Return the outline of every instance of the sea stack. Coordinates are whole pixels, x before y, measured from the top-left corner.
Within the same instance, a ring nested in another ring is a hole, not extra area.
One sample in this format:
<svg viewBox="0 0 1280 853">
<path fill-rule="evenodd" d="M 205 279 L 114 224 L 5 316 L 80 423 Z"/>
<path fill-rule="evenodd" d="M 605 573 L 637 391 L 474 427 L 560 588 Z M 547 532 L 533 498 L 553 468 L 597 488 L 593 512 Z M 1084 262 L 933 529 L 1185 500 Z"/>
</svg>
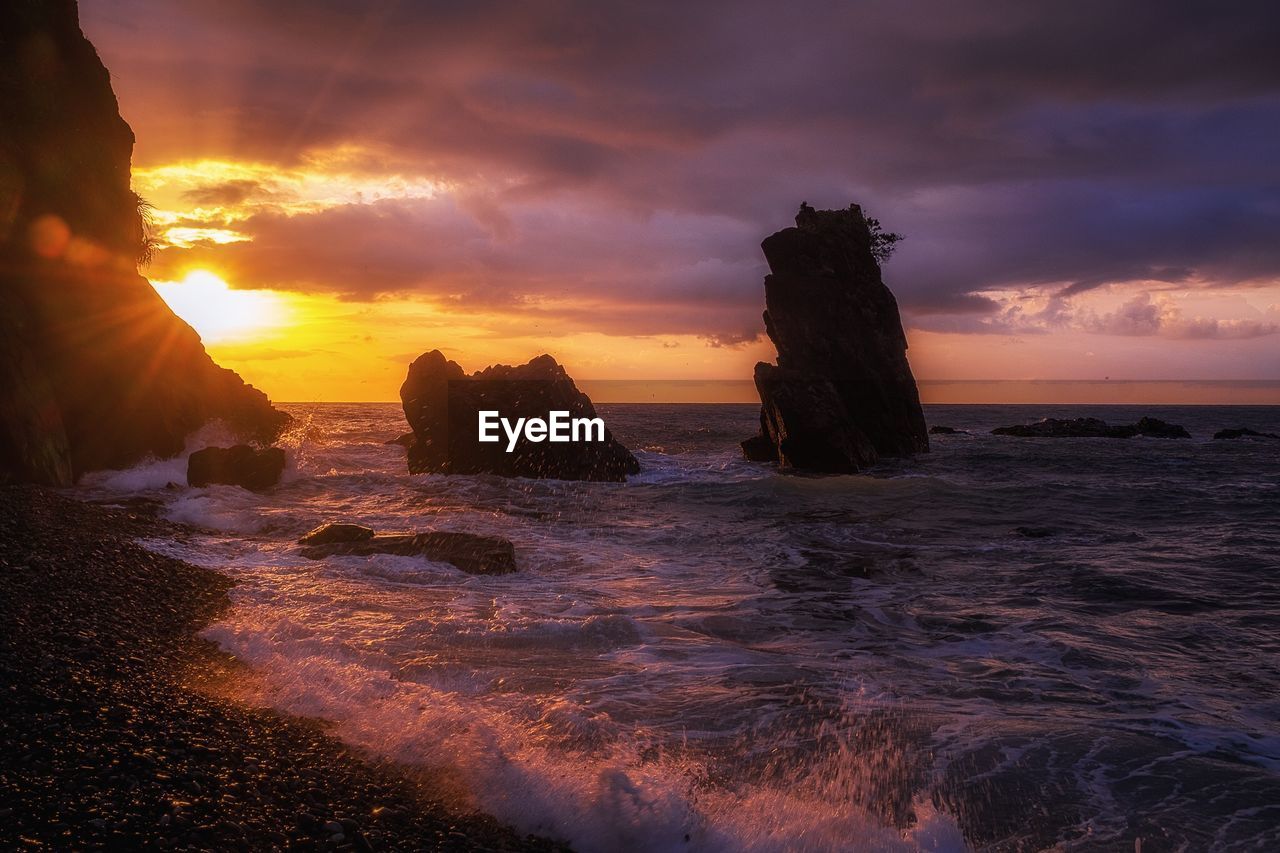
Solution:
<svg viewBox="0 0 1280 853">
<path fill-rule="evenodd" d="M 804 203 L 796 217 L 796 225 L 769 236 L 761 245 L 771 271 L 765 280 L 765 327 L 778 352 L 777 364 L 757 363 L 754 378 L 762 402 L 760 434 L 743 442 L 744 453 L 753 460 L 776 461 L 786 470 L 828 473 L 854 473 L 886 457 L 906 457 L 929 450 L 927 431 L 915 382 L 906 355 L 907 345 L 895 297 L 883 283 L 872 232 L 860 207 L 819 211 Z"/>
<path fill-rule="evenodd" d="M 269 443 L 290 418 L 272 407 L 266 396 L 211 360 L 196 333 L 172 312 L 136 268 L 152 247 L 142 214 L 143 203 L 129 186 L 133 133 L 119 113 L 108 72 L 81 31 L 74 2 L 25 2 L 0 4 L 0 169 L 0 480 L 67 486 L 87 470 L 128 467 L 147 456 L 172 456 L 182 451 L 187 435 L 211 419 L 221 419 L 246 438 Z"/>
<path fill-rule="evenodd" d="M 571 419 L 594 419 L 598 417 L 590 398 L 578 389 L 563 367 L 549 355 L 541 355 L 520 366 L 495 365 L 468 376 L 458 363 L 446 358 L 439 350 L 431 350 L 412 362 L 400 392 L 405 416 L 413 432 L 399 441 L 407 447 L 410 473 L 474 474 L 489 473 L 501 476 L 620 482 L 641 469 L 635 457 L 604 428 L 600 429 L 601 440 L 535 441 L 521 435 L 509 451 L 507 437 L 498 430 L 501 440 L 486 444 L 478 440 L 479 412 L 492 410 L 511 422 L 521 419 L 547 419 L 552 412 L 566 412 Z"/>
</svg>

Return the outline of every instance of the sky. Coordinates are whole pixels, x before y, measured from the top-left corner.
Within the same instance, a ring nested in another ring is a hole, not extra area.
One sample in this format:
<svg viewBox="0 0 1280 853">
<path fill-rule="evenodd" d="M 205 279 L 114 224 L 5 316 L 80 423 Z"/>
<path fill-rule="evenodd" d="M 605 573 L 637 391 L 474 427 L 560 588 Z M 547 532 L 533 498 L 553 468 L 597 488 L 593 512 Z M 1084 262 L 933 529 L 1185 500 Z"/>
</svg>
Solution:
<svg viewBox="0 0 1280 853">
<path fill-rule="evenodd" d="M 915 376 L 928 380 L 1184 379 L 1280 380 L 1280 6 L 1264 2 L 808 2 L 442 2 L 371 0 L 80 0 L 82 25 L 110 70 L 122 113 L 136 132 L 133 185 L 153 206 L 161 249 L 145 272 L 165 298 L 200 331 L 213 356 L 279 400 L 395 400 L 409 360 L 436 347 L 471 370 L 551 352 L 579 379 L 742 379 L 774 352 L 763 332 L 763 237 L 790 224 L 801 201 L 832 208 L 855 202 L 905 238 L 883 272 L 901 307 Z"/>
</svg>

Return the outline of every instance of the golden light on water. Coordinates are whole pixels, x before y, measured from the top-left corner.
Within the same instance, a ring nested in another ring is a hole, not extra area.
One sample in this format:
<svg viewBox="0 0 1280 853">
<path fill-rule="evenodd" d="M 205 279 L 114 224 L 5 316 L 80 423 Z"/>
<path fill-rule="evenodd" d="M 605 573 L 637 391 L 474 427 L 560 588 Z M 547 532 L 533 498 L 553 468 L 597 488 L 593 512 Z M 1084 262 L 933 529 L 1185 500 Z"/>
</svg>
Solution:
<svg viewBox="0 0 1280 853">
<path fill-rule="evenodd" d="M 217 275 L 206 270 L 192 270 L 181 281 L 153 282 L 153 286 L 174 312 L 195 329 L 206 343 L 253 340 L 270 331 L 285 325 L 288 320 L 286 301 L 277 293 L 267 290 L 235 290 Z"/>
</svg>

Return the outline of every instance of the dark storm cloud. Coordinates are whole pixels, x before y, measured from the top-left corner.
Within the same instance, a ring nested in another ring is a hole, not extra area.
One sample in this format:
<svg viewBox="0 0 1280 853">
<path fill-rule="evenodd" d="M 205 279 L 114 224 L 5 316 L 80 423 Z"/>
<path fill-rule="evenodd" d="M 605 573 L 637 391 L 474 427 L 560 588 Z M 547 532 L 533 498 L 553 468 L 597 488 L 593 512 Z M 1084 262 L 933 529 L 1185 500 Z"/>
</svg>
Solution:
<svg viewBox="0 0 1280 853">
<path fill-rule="evenodd" d="M 150 109 L 130 116 L 149 156 L 216 154 L 292 165 L 314 148 L 356 142 L 459 187 L 459 204 L 351 209 L 289 219 L 264 215 L 243 225 L 256 242 L 209 249 L 254 281 L 288 283 L 357 297 L 411 290 L 494 304 L 533 295 L 650 306 L 644 327 L 708 322 L 698 330 L 712 342 L 739 340 L 759 329 L 760 238 L 787 223 L 800 200 L 833 207 L 855 199 L 908 239 L 885 272 L 907 315 L 974 331 L 1000 307 L 978 290 L 1038 288 L 1067 295 L 1128 281 L 1221 285 L 1275 281 L 1280 268 L 1280 161 L 1272 150 L 1280 132 L 1280 8 L 1271 3 L 796 2 L 646 3 L 385 2 L 194 0 L 178 4 L 85 0 L 84 18 L 117 77 Z"/>
<path fill-rule="evenodd" d="M 192 265 L 215 267 L 231 281 L 273 282 L 273 286 L 312 292 L 331 292 L 345 299 L 364 300 L 408 292 L 472 310 L 510 310 L 529 317 L 555 314 L 579 331 L 602 330 L 620 334 L 705 333 L 722 342 L 737 344 L 755 338 L 761 311 L 759 292 L 740 283 L 762 281 L 766 268 L 761 258 L 737 259 L 737 247 L 751 238 L 740 221 L 665 214 L 639 219 L 631 215 L 560 207 L 551 212 L 537 205 L 511 205 L 500 225 L 491 228 L 466 205 L 444 196 L 430 200 L 391 200 L 339 207 L 306 216 L 267 211 L 236 226 L 256 239 L 224 246 L 205 243 L 186 249 L 163 249 L 150 270 L 156 278 L 175 278 Z"/>
</svg>

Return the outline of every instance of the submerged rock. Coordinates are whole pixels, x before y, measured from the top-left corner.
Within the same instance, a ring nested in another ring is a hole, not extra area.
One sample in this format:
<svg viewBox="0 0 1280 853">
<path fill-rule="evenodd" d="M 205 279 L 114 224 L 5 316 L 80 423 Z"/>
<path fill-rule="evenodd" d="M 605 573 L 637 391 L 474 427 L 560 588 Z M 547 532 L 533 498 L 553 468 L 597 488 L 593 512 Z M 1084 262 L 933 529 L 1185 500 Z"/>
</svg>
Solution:
<svg viewBox="0 0 1280 853">
<path fill-rule="evenodd" d="M 202 487 L 214 484 L 236 485 L 252 491 L 263 491 L 277 484 L 285 466 L 285 454 L 282 449 L 273 447 L 257 449 L 247 445 L 236 445 L 229 448 L 209 447 L 192 453 L 188 460 L 187 479 L 189 486 Z"/>
<path fill-rule="evenodd" d="M 757 363 L 754 378 L 762 403 L 762 433 L 742 443 L 744 454 L 753 459 L 772 458 L 785 468 L 826 473 L 853 473 L 885 457 L 903 457 L 928 451 L 928 437 L 915 381 L 906 357 L 907 345 L 896 301 L 882 280 L 867 220 L 856 204 L 845 210 L 819 211 L 802 204 L 795 226 L 775 233 L 761 244 L 772 273 L 765 278 L 765 329 L 778 350 L 778 364 Z"/>
<path fill-rule="evenodd" d="M 1272 433 L 1259 432 L 1248 428 L 1242 427 L 1234 429 L 1224 429 L 1219 431 L 1214 434 L 1213 439 L 1218 440 L 1225 440 L 1245 438 L 1280 439 L 1280 435 Z"/>
<path fill-rule="evenodd" d="M 1097 437 L 1110 438 L 1128 438 L 1139 436 L 1158 438 L 1190 438 L 1189 434 L 1182 426 L 1171 424 L 1155 418 L 1144 417 L 1134 424 L 1124 425 L 1112 425 L 1098 418 L 1083 417 L 1072 419 L 1045 418 L 1035 423 L 994 428 L 991 434 L 1021 437 L 1061 438 Z"/>
<path fill-rule="evenodd" d="M 504 574 L 516 571 L 513 544 L 506 539 L 459 532 L 434 531 L 425 533 L 396 535 L 377 535 L 357 541 L 343 541 L 312 545 L 301 550 L 301 556 L 310 559 L 322 559 L 334 556 L 370 556 L 380 554 L 404 556 L 421 556 L 430 560 L 450 563 L 462 571 L 472 574 Z"/>
<path fill-rule="evenodd" d="M 946 435 L 969 434 L 967 431 L 948 426 L 936 425 L 929 428 L 929 434 L 940 435 Z"/>
<path fill-rule="evenodd" d="M 135 136 L 120 114 L 107 69 L 81 31 L 75 2 L 0 3 L 0 270 L 0 479 L 66 486 L 86 471 L 128 467 L 148 456 L 170 457 L 182 452 L 187 435 L 212 419 L 220 419 L 247 439 L 270 443 L 290 418 L 272 407 L 266 396 L 211 360 L 195 331 L 176 316 L 136 268 L 151 250 L 142 201 L 130 188 L 130 162 Z"/>
<path fill-rule="evenodd" d="M 512 422 L 519 418 L 547 419 L 552 411 L 568 412 L 570 418 L 598 418 L 592 403 L 551 355 L 542 355 L 521 366 L 496 365 L 468 376 L 460 365 L 446 358 L 439 350 L 432 350 L 413 362 L 400 392 L 405 416 L 413 431 L 396 442 L 407 445 L 409 473 L 479 474 L 488 473 L 505 476 L 573 480 L 620 481 L 641 470 L 636 458 L 604 428 L 602 441 L 577 440 L 568 442 L 534 441 L 522 435 L 509 453 L 506 435 L 489 444 L 478 440 L 479 411 L 495 411 Z"/>
<path fill-rule="evenodd" d="M 375 532 L 372 528 L 350 523 L 327 523 L 317 527 L 298 540 L 298 544 L 315 545 L 365 541 L 375 537 Z"/>
</svg>

